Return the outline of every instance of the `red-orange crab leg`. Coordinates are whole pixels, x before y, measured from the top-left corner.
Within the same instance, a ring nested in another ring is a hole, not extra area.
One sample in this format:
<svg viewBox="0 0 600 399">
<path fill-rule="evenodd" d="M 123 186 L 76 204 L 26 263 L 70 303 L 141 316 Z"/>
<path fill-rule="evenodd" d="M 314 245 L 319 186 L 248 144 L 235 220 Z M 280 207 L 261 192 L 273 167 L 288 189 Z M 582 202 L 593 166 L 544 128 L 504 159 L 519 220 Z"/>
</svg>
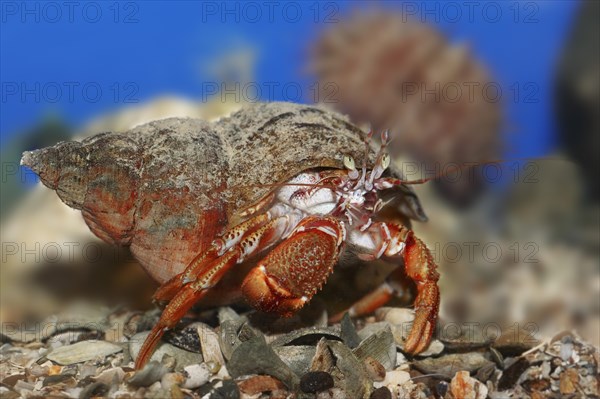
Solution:
<svg viewBox="0 0 600 399">
<path fill-rule="evenodd" d="M 406 247 L 404 256 L 405 262 L 405 269 L 408 276 L 416 282 L 418 293 L 414 304 L 415 312 L 415 318 L 410 332 L 404 346 L 405 351 L 411 353 L 419 353 L 426 349 L 430 342 L 432 336 L 435 329 L 439 311 L 440 297 L 439 289 L 437 283 L 439 279 L 439 274 L 436 269 L 437 267 L 429 250 L 423 242 L 414 236 L 411 232 L 406 241 Z"/>
<path fill-rule="evenodd" d="M 395 293 L 393 289 L 387 281 L 378 286 L 378 287 L 361 298 L 349 308 L 330 317 L 329 320 L 330 323 L 336 323 L 340 321 L 347 312 L 351 318 L 369 314 L 373 312 L 382 306 L 383 306 L 393 298 Z"/>
<path fill-rule="evenodd" d="M 269 247 L 279 240 L 289 228 L 291 218 L 286 215 L 276 218 L 242 237 L 238 244 L 233 246 L 223 254 L 202 268 L 193 281 L 186 283 L 165 308 L 159 320 L 146 339 L 135 362 L 135 367 L 139 369 L 147 362 L 165 331 L 174 327 L 190 308 L 200 299 L 205 296 L 208 290 L 216 285 L 226 272 L 230 270 L 233 266 L 244 261 L 248 257 L 253 255 Z"/>
<path fill-rule="evenodd" d="M 414 236 L 412 231 L 403 226 L 389 223 L 375 223 L 364 233 L 370 237 L 381 237 L 378 243 L 367 256 L 374 258 L 384 257 L 393 258 L 403 255 L 406 273 L 416 284 L 418 292 L 415 302 L 415 318 L 410 332 L 404 346 L 405 351 L 412 353 L 422 352 L 429 344 L 437 321 L 440 298 L 439 290 L 437 284 L 439 277 L 432 255 L 423 242 Z M 379 287 L 355 303 L 348 311 L 350 315 L 357 316 L 371 313 L 391 299 L 393 295 L 397 294 L 397 290 L 391 285 L 390 281 L 386 281 Z M 334 322 L 338 321 L 345 312 L 343 312 L 332 317 L 329 321 Z"/>
<path fill-rule="evenodd" d="M 244 235 L 247 235 L 269 221 L 270 217 L 268 213 L 264 213 L 256 216 L 236 226 L 229 230 L 221 237 L 214 240 L 208 250 L 200 254 L 186 267 L 185 271 L 175 276 L 158 288 L 153 297 L 154 301 L 159 302 L 171 300 L 181 289 L 187 283 L 195 281 L 203 269 L 212 261 L 239 242 Z"/>
<path fill-rule="evenodd" d="M 376 288 L 361 298 L 349 308 L 330 317 L 329 320 L 330 324 L 340 322 L 346 312 L 351 317 L 356 317 L 366 315 L 372 313 L 379 308 L 383 306 L 393 298 L 402 295 L 406 289 L 406 275 L 404 271 L 401 267 L 397 267 L 386 277 L 385 281 Z"/>
<path fill-rule="evenodd" d="M 290 316 L 304 306 L 322 286 L 332 271 L 338 259 L 342 244 L 345 238 L 345 229 L 342 223 L 334 218 L 328 217 L 311 216 L 303 220 L 289 237 L 283 241 L 252 269 L 245 279 L 242 285 L 242 292 L 249 303 L 254 307 L 262 311 L 276 313 L 282 316 Z"/>
</svg>

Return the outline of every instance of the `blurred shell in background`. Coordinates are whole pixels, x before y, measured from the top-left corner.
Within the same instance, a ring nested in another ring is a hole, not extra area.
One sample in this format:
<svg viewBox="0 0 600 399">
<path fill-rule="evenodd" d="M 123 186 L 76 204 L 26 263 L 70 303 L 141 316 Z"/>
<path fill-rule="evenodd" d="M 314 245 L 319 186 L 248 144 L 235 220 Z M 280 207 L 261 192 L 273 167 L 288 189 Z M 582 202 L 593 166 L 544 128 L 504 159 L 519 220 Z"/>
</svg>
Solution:
<svg viewBox="0 0 600 399">
<path fill-rule="evenodd" d="M 314 45 L 310 67 L 318 79 L 319 100 L 350 116 L 353 122 L 360 124 L 368 123 L 377 131 L 389 129 L 394 137 L 392 152 L 408 156 L 430 170 L 437 168 L 443 170 L 445 165 L 494 160 L 499 158 L 501 151 L 499 132 L 501 117 L 500 107 L 492 90 L 495 84 L 483 66 L 473 57 L 465 46 L 453 46 L 431 26 L 411 20 L 401 13 L 387 11 L 370 11 L 355 14 L 325 31 Z M 481 181 L 465 179 L 457 183 L 441 187 L 447 198 L 458 204 L 468 204 L 481 185 Z"/>
</svg>

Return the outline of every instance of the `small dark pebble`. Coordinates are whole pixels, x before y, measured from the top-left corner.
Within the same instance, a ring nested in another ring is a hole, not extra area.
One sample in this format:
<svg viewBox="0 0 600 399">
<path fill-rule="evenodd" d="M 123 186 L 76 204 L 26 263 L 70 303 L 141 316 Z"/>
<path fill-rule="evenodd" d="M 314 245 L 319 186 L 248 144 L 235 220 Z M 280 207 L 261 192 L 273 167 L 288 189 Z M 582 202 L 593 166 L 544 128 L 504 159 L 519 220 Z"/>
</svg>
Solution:
<svg viewBox="0 0 600 399">
<path fill-rule="evenodd" d="M 300 381 L 300 388 L 303 392 L 308 393 L 315 393 L 323 391 L 331 388 L 334 386 L 334 382 L 333 378 L 329 373 L 322 371 L 313 371 L 307 373 L 303 375 Z"/>
<path fill-rule="evenodd" d="M 372 392 L 370 396 L 370 399 L 391 399 L 392 397 L 390 390 L 386 387 L 385 386 L 377 389 Z"/>
<path fill-rule="evenodd" d="M 498 383 L 498 390 L 503 391 L 512 388 L 523 373 L 529 366 L 528 361 L 524 358 L 520 358 L 508 367 L 504 371 Z"/>
<path fill-rule="evenodd" d="M 437 393 L 440 397 L 444 397 L 448 391 L 449 385 L 446 381 L 439 381 L 437 385 L 436 384 L 436 389 Z"/>
<path fill-rule="evenodd" d="M 109 386 L 101 382 L 96 382 L 91 384 L 90 384 L 83 389 L 80 393 L 79 398 L 82 399 L 88 399 L 92 397 L 102 397 L 106 395 L 109 390 Z"/>
</svg>

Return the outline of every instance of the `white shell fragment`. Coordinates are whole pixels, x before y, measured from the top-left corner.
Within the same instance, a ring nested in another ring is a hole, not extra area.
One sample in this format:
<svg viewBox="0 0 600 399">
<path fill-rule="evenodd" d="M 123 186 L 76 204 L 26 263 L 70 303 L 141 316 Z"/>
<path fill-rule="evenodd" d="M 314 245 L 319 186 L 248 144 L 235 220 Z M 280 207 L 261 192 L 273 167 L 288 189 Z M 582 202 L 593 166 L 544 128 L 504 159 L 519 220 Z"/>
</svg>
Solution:
<svg viewBox="0 0 600 399">
<path fill-rule="evenodd" d="M 371 357 L 381 363 L 386 370 L 392 370 L 396 365 L 396 346 L 390 326 L 386 326 L 386 327 L 369 336 L 360 343 L 358 347 L 353 350 L 353 352 L 359 360 L 364 361 L 366 358 Z"/>
<path fill-rule="evenodd" d="M 381 307 L 375 311 L 375 316 L 377 321 L 385 321 L 391 324 L 401 326 L 406 323 L 409 324 L 413 322 L 414 318 L 414 310 L 406 308 L 386 307 Z"/>
<path fill-rule="evenodd" d="M 199 387 L 207 383 L 211 375 L 212 375 L 206 363 L 201 364 L 196 364 L 190 365 L 184 368 L 184 375 L 186 376 L 186 380 L 182 386 L 187 389 L 194 389 Z"/>
<path fill-rule="evenodd" d="M 104 359 L 105 357 L 122 351 L 123 347 L 104 341 L 90 340 L 88 341 L 83 341 L 70 345 L 57 348 L 47 355 L 47 358 L 61 365 L 69 365 L 99 358 L 100 359 Z"/>
<path fill-rule="evenodd" d="M 208 325 L 200 324 L 197 329 L 201 346 L 202 354 L 205 362 L 212 361 L 222 366 L 226 363 L 222 355 L 220 342 L 218 334 L 211 329 Z"/>
<path fill-rule="evenodd" d="M 488 391 L 487 387 L 476 379 L 470 376 L 468 371 L 458 371 L 451 381 L 450 389 L 454 397 L 468 399 L 485 399 L 488 395 Z"/>
<path fill-rule="evenodd" d="M 444 344 L 440 341 L 436 339 L 433 339 L 430 344 L 425 351 L 419 354 L 419 357 L 428 357 L 437 355 L 441 353 L 444 349 Z"/>
<path fill-rule="evenodd" d="M 401 385 L 405 383 L 411 379 L 410 375 L 408 372 L 401 370 L 397 369 L 393 370 L 387 372 L 383 381 L 381 382 L 374 382 L 374 387 L 377 388 L 384 386 L 394 386 Z"/>
</svg>

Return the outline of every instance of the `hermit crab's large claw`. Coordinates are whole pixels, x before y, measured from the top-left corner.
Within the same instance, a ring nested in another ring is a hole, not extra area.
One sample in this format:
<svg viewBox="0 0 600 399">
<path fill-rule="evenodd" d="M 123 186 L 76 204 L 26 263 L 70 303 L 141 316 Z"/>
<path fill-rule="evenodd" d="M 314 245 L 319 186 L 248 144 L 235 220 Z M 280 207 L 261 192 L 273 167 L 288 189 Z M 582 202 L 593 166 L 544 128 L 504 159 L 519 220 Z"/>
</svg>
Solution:
<svg viewBox="0 0 600 399">
<path fill-rule="evenodd" d="M 345 232 L 343 225 L 334 218 L 313 216 L 304 220 L 287 239 L 282 242 L 267 255 L 246 277 L 242 286 L 242 291 L 246 299 L 253 307 L 263 311 L 276 313 L 282 316 L 290 316 L 303 307 L 322 286 L 326 281 L 337 262 Z"/>
</svg>

